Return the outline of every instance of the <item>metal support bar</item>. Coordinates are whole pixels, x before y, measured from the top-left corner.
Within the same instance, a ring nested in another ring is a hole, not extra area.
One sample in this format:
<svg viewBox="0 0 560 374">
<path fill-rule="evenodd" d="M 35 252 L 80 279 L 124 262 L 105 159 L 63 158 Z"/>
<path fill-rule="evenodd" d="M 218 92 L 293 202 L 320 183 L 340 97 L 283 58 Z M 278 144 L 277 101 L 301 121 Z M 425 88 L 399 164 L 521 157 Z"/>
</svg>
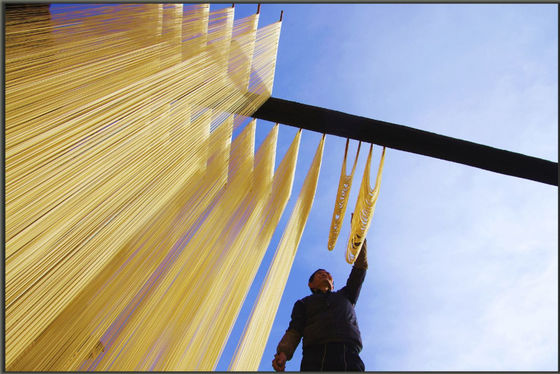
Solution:
<svg viewBox="0 0 560 374">
<path fill-rule="evenodd" d="M 254 118 L 275 122 L 309 130 L 363 141 L 385 146 L 391 148 L 464 164 L 499 173 L 532 180 L 552 185 L 558 186 L 558 163 L 463 140 L 388 122 L 371 119 L 323 108 L 271 97 L 253 114 Z"/>
</svg>

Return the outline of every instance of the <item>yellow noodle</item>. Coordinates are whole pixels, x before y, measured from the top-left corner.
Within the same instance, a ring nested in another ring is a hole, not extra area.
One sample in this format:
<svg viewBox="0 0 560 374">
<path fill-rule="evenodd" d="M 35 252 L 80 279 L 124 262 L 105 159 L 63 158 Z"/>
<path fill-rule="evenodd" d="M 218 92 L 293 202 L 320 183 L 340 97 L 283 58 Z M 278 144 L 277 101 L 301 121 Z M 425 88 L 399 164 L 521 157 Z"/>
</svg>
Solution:
<svg viewBox="0 0 560 374">
<path fill-rule="evenodd" d="M 323 135 L 320 142 L 296 203 L 268 271 L 240 341 L 237 347 L 235 355 L 230 364 L 229 370 L 236 371 L 257 371 L 283 292 L 310 211 L 312 206 L 318 180 L 321 165 L 325 136 Z"/>
<path fill-rule="evenodd" d="M 233 22 L 233 7 L 210 13 L 208 4 L 129 4 L 101 6 L 94 10 L 69 7 L 66 12 L 53 16 L 7 17 L 6 30 L 6 367 L 10 370 L 183 370 L 199 366 L 212 368 L 231 330 L 232 316 L 224 317 L 217 301 L 224 297 L 216 269 L 230 271 L 243 287 L 229 298 L 228 305 L 240 305 L 276 224 L 273 218 L 260 225 L 265 239 L 256 237 L 241 224 L 248 218 L 257 223 L 272 212 L 282 212 L 291 183 L 275 193 L 272 178 L 275 135 L 258 154 L 261 160 L 254 170 L 254 122 L 230 145 L 233 128 L 239 127 L 271 94 L 280 25 L 280 21 L 257 31 L 258 14 Z M 224 322 L 209 339 L 202 330 L 183 335 L 198 314 L 208 325 L 213 312 Z M 244 269 L 242 247 L 255 245 L 254 264 Z M 185 361 L 184 351 L 192 347 L 189 338 L 200 341 L 196 361 Z M 196 301 L 211 299 L 202 309 Z M 280 174 L 284 179 L 295 166 Z"/>
<path fill-rule="evenodd" d="M 371 188 L 370 183 L 370 174 L 373 144 L 371 144 L 357 200 L 351 225 L 351 231 L 347 246 L 346 257 L 346 261 L 351 264 L 355 261 L 363 245 L 363 241 L 367 234 L 371 224 L 379 192 L 385 156 L 385 147 L 383 147 L 375 183 L 375 187 Z"/>
<path fill-rule="evenodd" d="M 351 188 L 354 174 L 360 150 L 361 142 L 359 142 L 358 147 L 352 169 L 349 175 L 346 174 L 346 167 L 349 139 L 347 139 L 339 183 L 335 203 L 329 234 L 328 245 L 328 249 L 332 251 L 336 244 L 344 218 Z"/>
</svg>

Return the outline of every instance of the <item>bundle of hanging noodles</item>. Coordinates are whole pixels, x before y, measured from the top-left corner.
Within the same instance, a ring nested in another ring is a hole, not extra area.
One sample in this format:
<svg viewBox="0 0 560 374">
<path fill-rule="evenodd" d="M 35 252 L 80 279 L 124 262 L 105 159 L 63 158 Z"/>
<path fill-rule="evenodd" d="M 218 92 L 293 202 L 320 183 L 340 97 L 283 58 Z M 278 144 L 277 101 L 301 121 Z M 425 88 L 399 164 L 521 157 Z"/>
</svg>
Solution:
<svg viewBox="0 0 560 374">
<path fill-rule="evenodd" d="M 64 12 L 54 14 L 17 14 L 6 21 L 6 365 L 7 370 L 213 370 L 290 194 L 299 144 L 299 134 L 273 176 L 277 130 L 276 126 L 255 154 L 254 147 L 255 120 L 247 123 L 249 117 L 271 94 L 281 22 L 257 29 L 259 14 L 234 21 L 234 8 L 209 12 L 209 5 L 153 4 L 86 7 L 68 6 Z M 246 123 L 244 130 L 232 143 L 232 131 Z"/>
</svg>

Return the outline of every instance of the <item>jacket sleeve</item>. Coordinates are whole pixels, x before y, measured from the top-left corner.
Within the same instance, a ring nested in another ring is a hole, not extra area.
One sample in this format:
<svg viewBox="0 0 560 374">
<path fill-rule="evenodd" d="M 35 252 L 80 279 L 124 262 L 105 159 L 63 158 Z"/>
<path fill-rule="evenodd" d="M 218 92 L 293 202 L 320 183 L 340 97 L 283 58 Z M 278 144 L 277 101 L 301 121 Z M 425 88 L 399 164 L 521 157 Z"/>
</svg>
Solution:
<svg viewBox="0 0 560 374">
<path fill-rule="evenodd" d="M 280 342 L 277 347 L 277 353 L 281 352 L 285 353 L 288 360 L 291 359 L 302 337 L 305 323 L 305 311 L 303 303 L 300 299 L 294 305 L 291 316 L 291 320 L 289 326 Z"/>
<path fill-rule="evenodd" d="M 364 239 L 364 241 L 360 252 L 354 263 L 354 267 L 367 270 L 368 269 L 367 252 L 367 239 Z"/>
<path fill-rule="evenodd" d="M 360 253 L 356 259 L 353 266 L 345 287 L 341 290 L 348 298 L 353 305 L 355 305 L 359 296 L 364 279 L 368 268 L 367 257 L 367 242 L 364 238 L 364 242 Z"/>
</svg>

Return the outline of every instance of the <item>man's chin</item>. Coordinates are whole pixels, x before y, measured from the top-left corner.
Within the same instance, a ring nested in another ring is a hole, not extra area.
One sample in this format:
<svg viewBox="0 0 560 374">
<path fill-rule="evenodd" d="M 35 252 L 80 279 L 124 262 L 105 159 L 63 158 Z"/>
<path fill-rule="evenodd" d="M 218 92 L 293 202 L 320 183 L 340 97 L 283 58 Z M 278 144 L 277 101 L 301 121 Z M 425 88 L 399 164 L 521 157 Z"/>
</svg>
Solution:
<svg viewBox="0 0 560 374">
<path fill-rule="evenodd" d="M 325 286 L 329 288 L 331 290 L 332 290 L 332 286 L 331 285 L 328 281 L 324 281 L 323 284 L 323 286 Z"/>
</svg>

